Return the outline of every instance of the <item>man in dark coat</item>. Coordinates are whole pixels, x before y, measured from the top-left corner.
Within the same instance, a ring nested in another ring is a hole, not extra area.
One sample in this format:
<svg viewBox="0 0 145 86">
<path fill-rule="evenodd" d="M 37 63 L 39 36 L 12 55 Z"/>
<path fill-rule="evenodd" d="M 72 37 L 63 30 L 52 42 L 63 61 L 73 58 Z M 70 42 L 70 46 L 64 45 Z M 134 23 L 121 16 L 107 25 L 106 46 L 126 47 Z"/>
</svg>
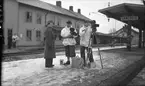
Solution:
<svg viewBox="0 0 145 86">
<path fill-rule="evenodd" d="M 53 63 L 53 58 L 56 58 L 55 51 L 55 41 L 54 30 L 53 25 L 54 25 L 53 21 L 48 21 L 47 25 L 46 26 L 44 34 L 45 38 L 45 48 L 44 53 L 45 63 L 45 67 L 52 67 L 55 66 L 51 63 Z"/>
</svg>

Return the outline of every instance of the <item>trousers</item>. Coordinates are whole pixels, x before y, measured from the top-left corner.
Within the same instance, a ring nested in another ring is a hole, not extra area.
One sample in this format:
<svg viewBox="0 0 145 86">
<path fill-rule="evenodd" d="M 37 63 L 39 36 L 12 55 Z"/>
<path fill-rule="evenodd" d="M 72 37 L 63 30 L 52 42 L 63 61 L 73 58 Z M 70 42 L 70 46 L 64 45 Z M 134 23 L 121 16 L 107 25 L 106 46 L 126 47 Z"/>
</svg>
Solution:
<svg viewBox="0 0 145 86">
<path fill-rule="evenodd" d="M 87 56 L 89 56 L 89 60 L 90 62 L 94 62 L 92 51 L 92 49 L 90 48 L 82 46 L 80 47 L 81 49 L 80 50 L 81 54 L 81 58 L 85 59 L 84 60 L 84 66 L 86 63 L 85 54 L 85 50 L 89 51 L 88 50 L 90 49 L 91 51 L 91 53 L 87 53 Z"/>
</svg>

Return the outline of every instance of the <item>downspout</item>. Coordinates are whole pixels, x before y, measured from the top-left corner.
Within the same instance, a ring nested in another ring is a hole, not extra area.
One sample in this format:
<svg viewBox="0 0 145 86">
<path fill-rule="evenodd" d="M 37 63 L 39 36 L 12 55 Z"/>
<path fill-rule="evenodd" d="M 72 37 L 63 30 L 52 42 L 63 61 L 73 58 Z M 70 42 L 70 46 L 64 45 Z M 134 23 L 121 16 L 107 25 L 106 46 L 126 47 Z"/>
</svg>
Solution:
<svg viewBox="0 0 145 86">
<path fill-rule="evenodd" d="M 20 39 L 19 28 L 19 23 L 20 25 L 19 20 L 19 9 L 20 11 L 19 6 L 19 2 L 18 5 L 18 14 L 17 23 L 18 21 L 17 26 L 17 34 Z M 19 41 L 18 44 L 19 46 Z"/>
<path fill-rule="evenodd" d="M 46 20 L 48 13 L 48 11 L 45 15 L 45 25 L 44 25 L 46 28 Z M 45 41 L 45 37 L 43 37 L 43 41 Z M 44 34 L 44 29 L 43 32 Z M 44 47 L 44 42 L 43 45 Z"/>
<path fill-rule="evenodd" d="M 45 15 L 45 27 L 47 22 L 46 21 L 46 20 L 48 13 L 48 11 Z"/>
</svg>

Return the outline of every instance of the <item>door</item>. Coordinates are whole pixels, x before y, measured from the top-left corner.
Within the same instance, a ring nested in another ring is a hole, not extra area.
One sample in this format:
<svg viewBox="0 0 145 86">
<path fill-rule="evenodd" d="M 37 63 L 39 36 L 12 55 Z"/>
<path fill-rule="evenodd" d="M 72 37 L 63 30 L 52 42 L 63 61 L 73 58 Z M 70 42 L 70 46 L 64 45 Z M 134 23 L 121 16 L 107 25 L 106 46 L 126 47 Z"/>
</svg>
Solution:
<svg viewBox="0 0 145 86">
<path fill-rule="evenodd" d="M 8 43 L 8 48 L 9 50 L 12 46 L 12 29 L 8 29 L 8 39 L 7 37 Z"/>
</svg>

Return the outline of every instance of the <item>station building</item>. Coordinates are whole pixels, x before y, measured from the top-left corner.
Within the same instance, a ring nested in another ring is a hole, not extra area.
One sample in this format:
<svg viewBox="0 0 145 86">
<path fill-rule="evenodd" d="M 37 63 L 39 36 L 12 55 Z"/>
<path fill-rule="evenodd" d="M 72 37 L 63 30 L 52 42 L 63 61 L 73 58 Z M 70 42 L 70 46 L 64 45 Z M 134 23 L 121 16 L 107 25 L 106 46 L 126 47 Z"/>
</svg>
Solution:
<svg viewBox="0 0 145 86">
<path fill-rule="evenodd" d="M 8 36 L 10 35 L 17 34 L 20 38 L 17 44 L 17 46 L 36 46 L 43 45 L 44 37 L 43 32 L 44 34 L 44 29 L 43 29 L 47 21 L 51 20 L 54 21 L 56 28 L 55 27 L 56 37 L 56 46 L 58 43 L 58 45 L 62 43 L 60 40 L 61 40 L 60 33 L 61 29 L 65 26 L 67 21 L 70 20 L 72 23 L 73 27 L 79 29 L 85 21 L 90 21 L 92 20 L 88 18 L 81 14 L 81 9 L 78 9 L 76 13 L 73 9 L 73 6 L 70 6 L 69 9 L 66 9 L 62 7 L 62 5 L 61 1 L 56 1 L 56 5 L 52 5 L 52 4 L 37 0 L 4 0 L 4 21 L 3 25 L 4 31 L 4 38 L 5 46 L 7 46 L 9 39 L 8 41 Z"/>
</svg>

